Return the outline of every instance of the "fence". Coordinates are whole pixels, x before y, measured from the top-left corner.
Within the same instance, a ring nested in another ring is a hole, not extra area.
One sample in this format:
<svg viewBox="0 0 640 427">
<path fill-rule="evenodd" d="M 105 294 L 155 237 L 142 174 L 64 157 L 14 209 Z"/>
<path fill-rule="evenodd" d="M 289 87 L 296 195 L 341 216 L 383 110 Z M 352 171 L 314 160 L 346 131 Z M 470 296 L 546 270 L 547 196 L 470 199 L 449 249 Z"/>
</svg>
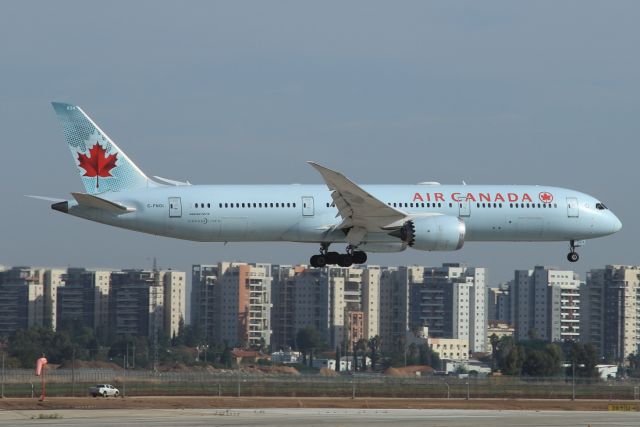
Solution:
<svg viewBox="0 0 640 427">
<path fill-rule="evenodd" d="M 101 383 L 109 383 L 119 388 L 121 393 L 127 396 L 155 395 L 212 396 L 353 397 L 450 398 L 525 398 L 570 399 L 575 394 L 575 399 L 591 399 L 628 400 L 639 399 L 640 380 L 607 381 L 577 378 L 574 385 L 572 378 L 545 378 L 481 377 L 459 378 L 446 376 L 408 377 L 393 377 L 369 374 L 343 375 L 335 377 L 323 377 L 316 375 L 291 376 L 251 374 L 239 371 L 208 372 L 204 371 L 155 372 L 136 370 L 84 369 L 66 369 L 48 370 L 46 374 L 47 396 L 87 396 L 89 387 Z M 7 369 L 2 377 L 2 396 L 7 397 L 29 397 L 39 395 L 40 379 L 34 375 L 33 370 Z"/>
</svg>

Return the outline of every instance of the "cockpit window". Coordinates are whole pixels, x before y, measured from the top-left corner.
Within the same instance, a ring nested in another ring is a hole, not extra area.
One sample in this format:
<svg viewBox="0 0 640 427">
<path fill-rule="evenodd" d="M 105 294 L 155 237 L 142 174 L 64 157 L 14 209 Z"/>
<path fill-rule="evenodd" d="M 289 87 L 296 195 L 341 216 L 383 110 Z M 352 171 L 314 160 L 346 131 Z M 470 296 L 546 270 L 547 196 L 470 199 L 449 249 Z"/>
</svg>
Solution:
<svg viewBox="0 0 640 427">
<path fill-rule="evenodd" d="M 601 210 L 605 210 L 607 209 L 605 205 L 599 202 L 597 203 L 596 203 L 595 207 L 597 208 L 595 209 Z"/>
</svg>

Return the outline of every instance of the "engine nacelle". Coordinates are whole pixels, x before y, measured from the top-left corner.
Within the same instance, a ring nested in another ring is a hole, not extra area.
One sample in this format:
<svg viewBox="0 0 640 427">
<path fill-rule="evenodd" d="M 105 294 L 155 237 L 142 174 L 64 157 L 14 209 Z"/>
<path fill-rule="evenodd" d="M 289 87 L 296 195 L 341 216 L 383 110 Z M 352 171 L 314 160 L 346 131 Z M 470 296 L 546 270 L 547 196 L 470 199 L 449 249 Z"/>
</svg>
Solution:
<svg viewBox="0 0 640 427">
<path fill-rule="evenodd" d="M 439 215 L 437 216 L 421 217 L 415 218 L 406 222 L 399 231 L 393 234 L 400 238 L 401 240 L 414 249 L 428 251 L 451 251 L 458 250 L 463 247 L 466 230 L 465 222 L 457 217 L 446 215 Z"/>
</svg>

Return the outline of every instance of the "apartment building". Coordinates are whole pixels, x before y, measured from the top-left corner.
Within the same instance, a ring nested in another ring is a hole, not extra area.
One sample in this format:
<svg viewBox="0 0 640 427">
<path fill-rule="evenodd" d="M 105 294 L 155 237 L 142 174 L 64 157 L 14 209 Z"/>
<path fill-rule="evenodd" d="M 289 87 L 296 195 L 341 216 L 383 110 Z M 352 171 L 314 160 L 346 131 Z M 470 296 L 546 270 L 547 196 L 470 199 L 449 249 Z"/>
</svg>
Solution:
<svg viewBox="0 0 640 427">
<path fill-rule="evenodd" d="M 513 322 L 517 340 L 536 338 L 551 342 L 568 341 L 577 341 L 580 337 L 580 318 L 581 314 L 580 295 L 581 282 L 575 272 L 567 270 L 561 270 L 550 267 L 538 266 L 531 270 L 517 270 L 510 291 Z"/>
<path fill-rule="evenodd" d="M 640 350 L 640 266 L 609 265 L 601 269 L 593 269 L 588 273 L 586 283 L 581 292 L 582 308 L 581 337 L 583 341 L 592 343 L 598 348 L 600 356 L 619 363 L 626 363 L 626 358 L 631 354 L 637 354 Z"/>
</svg>

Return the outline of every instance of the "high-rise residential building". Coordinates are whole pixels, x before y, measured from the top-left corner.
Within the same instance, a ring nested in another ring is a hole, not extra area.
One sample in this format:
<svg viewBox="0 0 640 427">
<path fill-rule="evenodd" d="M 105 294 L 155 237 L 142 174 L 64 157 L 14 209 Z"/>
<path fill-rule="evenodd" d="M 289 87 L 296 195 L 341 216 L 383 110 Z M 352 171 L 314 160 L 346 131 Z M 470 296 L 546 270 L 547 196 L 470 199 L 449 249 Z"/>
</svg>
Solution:
<svg viewBox="0 0 640 427">
<path fill-rule="evenodd" d="M 272 296 L 273 306 L 271 314 L 273 334 L 271 340 L 272 350 L 283 350 L 289 347 L 295 347 L 295 336 L 296 332 L 294 323 L 295 307 L 295 275 L 301 273 L 305 270 L 305 266 L 272 265 Z"/>
<path fill-rule="evenodd" d="M 380 282 L 382 269 L 378 266 L 367 266 L 362 275 L 362 297 L 361 309 L 364 314 L 364 325 L 365 331 L 364 335 L 369 339 L 380 335 Z"/>
<path fill-rule="evenodd" d="M 257 348 L 269 346 L 271 342 L 271 266 L 267 264 L 254 264 L 222 262 L 216 265 L 194 265 L 192 269 L 192 289 L 196 290 L 198 296 L 191 299 L 196 303 L 192 307 L 193 321 L 203 326 L 207 342 L 225 343 L 230 346 Z"/>
<path fill-rule="evenodd" d="M 159 279 L 162 283 L 164 291 L 164 325 L 163 330 L 170 338 L 178 335 L 180 331 L 180 326 L 185 322 L 186 314 L 186 273 L 181 271 L 163 270 L 165 271 L 158 271 Z"/>
<path fill-rule="evenodd" d="M 330 347 L 342 346 L 346 350 L 351 351 L 353 338 L 366 339 L 379 335 L 380 268 L 373 266 L 366 268 L 351 268 L 329 267 L 318 269 L 310 269 L 305 266 L 281 266 L 274 270 L 274 307 L 273 311 L 274 337 L 274 345 L 278 348 L 295 345 L 295 335 L 301 329 L 308 326 L 314 327 Z"/>
<path fill-rule="evenodd" d="M 18 266 L 0 272 L 0 336 L 6 337 L 18 329 L 26 329 L 33 326 L 44 326 L 44 308 L 45 304 L 44 291 L 44 269 Z"/>
<path fill-rule="evenodd" d="M 640 353 L 640 266 L 607 265 L 604 269 L 593 269 L 588 273 L 586 284 L 582 289 L 581 296 L 582 302 L 581 339 L 586 342 L 593 343 L 598 349 L 601 356 L 618 363 L 624 363 L 629 355 Z"/>
<path fill-rule="evenodd" d="M 445 263 L 441 267 L 425 268 L 423 284 L 420 288 L 420 318 L 423 326 L 427 326 L 432 337 L 463 339 L 468 341 L 470 352 L 486 352 L 487 324 L 487 273 L 485 268 L 470 267 L 456 263 Z"/>
<path fill-rule="evenodd" d="M 488 320 L 507 323 L 511 323 L 511 304 L 509 291 L 512 281 L 501 284 L 488 290 Z"/>
<path fill-rule="evenodd" d="M 111 272 L 109 299 L 109 327 L 112 334 L 126 336 L 146 336 L 155 341 L 158 334 L 166 334 L 169 338 L 178 333 L 179 326 L 185 316 L 186 286 L 185 273 L 171 270 L 123 270 Z"/>
<path fill-rule="evenodd" d="M 565 341 L 577 341 L 580 336 L 580 317 L 581 313 L 580 294 L 581 283 L 576 273 L 572 271 L 555 269 L 550 267 L 537 266 L 532 270 L 516 270 L 515 278 L 510 290 L 512 313 L 512 318 L 517 340 L 536 338 L 552 342 Z"/>
<path fill-rule="evenodd" d="M 406 340 L 407 332 L 421 328 L 420 311 L 420 287 L 423 283 L 424 267 L 413 266 L 409 267 L 388 268 L 382 269 L 380 276 L 379 330 L 381 348 L 385 351 L 401 351 L 407 344 Z"/>
<path fill-rule="evenodd" d="M 68 268 L 63 277 L 65 284 L 57 289 L 56 313 L 56 323 L 58 327 L 65 327 L 70 323 L 76 323 L 93 329 L 98 336 L 106 336 L 109 328 L 108 314 L 109 304 L 109 294 L 111 271 L 105 270 L 90 271 L 83 268 Z"/>
<path fill-rule="evenodd" d="M 217 309 L 215 296 L 217 289 L 218 269 L 218 265 L 211 265 L 199 264 L 192 266 L 191 297 L 190 295 L 191 304 L 190 309 L 192 326 L 201 328 L 206 342 L 214 342 L 214 337 L 219 336 L 220 322 L 220 313 Z"/>
<path fill-rule="evenodd" d="M 123 270 L 111 272 L 111 277 L 109 313 L 109 323 L 111 332 L 116 335 L 127 336 L 146 336 L 153 338 L 156 333 L 160 331 L 164 323 L 163 315 L 164 293 L 152 270 Z"/>
<path fill-rule="evenodd" d="M 44 271 L 43 283 L 44 301 L 44 324 L 55 330 L 58 317 L 57 312 L 57 307 L 58 289 L 65 286 L 65 275 L 66 271 L 63 269 L 48 269 Z"/>
</svg>

